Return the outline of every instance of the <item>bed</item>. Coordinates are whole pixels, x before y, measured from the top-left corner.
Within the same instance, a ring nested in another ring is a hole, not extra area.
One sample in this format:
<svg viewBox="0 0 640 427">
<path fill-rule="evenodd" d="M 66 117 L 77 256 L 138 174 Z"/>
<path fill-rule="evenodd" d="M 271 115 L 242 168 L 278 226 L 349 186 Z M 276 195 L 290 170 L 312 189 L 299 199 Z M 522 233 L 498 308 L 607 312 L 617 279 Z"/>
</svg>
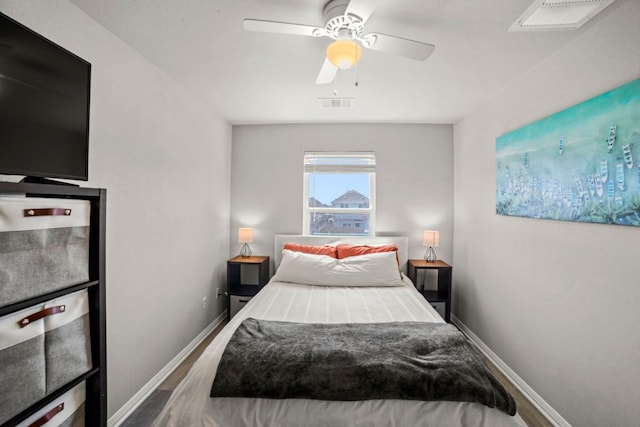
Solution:
<svg viewBox="0 0 640 427">
<path fill-rule="evenodd" d="M 358 245 L 398 245 L 395 261 L 402 271 L 407 267 L 407 237 L 345 238 L 286 235 L 276 235 L 274 240 L 276 273 L 269 283 L 224 327 L 194 364 L 188 374 L 175 390 L 153 425 L 158 427 L 305 426 L 521 426 L 526 425 L 518 415 L 512 416 L 500 410 L 478 403 L 463 401 L 430 401 L 411 398 L 368 398 L 360 400 L 334 400 L 323 398 L 298 398 L 287 396 L 283 398 L 245 397 L 212 397 L 214 379 L 220 385 L 219 366 L 228 366 L 232 351 L 240 333 L 257 321 L 260 328 L 267 325 L 330 328 L 346 326 L 374 329 L 382 325 L 427 324 L 447 326 L 441 317 L 417 291 L 409 279 L 401 273 L 391 286 L 367 286 L 362 283 L 351 286 L 329 286 L 291 282 L 291 260 L 303 257 L 308 260 L 319 255 L 303 255 L 283 249 L 286 243 L 318 246 L 327 244 L 346 243 Z M 377 262 L 386 255 L 368 255 L 360 259 L 370 258 Z M 307 266 L 299 270 L 308 271 Z"/>
</svg>

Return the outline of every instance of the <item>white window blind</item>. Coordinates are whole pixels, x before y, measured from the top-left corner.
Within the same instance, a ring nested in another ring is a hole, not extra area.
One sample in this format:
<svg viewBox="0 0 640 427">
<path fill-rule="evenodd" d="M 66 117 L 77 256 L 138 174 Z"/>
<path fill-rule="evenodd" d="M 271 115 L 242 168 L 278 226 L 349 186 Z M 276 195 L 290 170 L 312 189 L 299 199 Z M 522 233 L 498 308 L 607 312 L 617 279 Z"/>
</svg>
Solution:
<svg viewBox="0 0 640 427">
<path fill-rule="evenodd" d="M 375 153 L 369 152 L 328 153 L 322 152 L 304 153 L 305 173 L 347 173 L 351 172 L 356 173 L 375 173 Z"/>
</svg>

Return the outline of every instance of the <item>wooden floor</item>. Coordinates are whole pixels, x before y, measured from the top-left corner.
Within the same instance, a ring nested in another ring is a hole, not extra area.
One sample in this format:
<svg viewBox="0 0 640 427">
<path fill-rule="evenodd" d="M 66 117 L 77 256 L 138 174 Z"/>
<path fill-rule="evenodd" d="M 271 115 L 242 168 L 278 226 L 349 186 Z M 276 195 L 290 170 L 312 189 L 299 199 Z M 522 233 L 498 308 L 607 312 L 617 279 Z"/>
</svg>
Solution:
<svg viewBox="0 0 640 427">
<path fill-rule="evenodd" d="M 188 356 L 132 414 L 119 426 L 124 427 L 148 427 L 152 426 L 155 419 L 159 414 L 175 388 L 186 375 L 192 365 L 222 328 L 227 324 L 226 320 L 214 330 L 211 334 Z"/>
<path fill-rule="evenodd" d="M 155 419 L 165 405 L 174 389 L 187 373 L 194 362 L 217 334 L 225 326 L 226 322 L 224 322 L 214 330 L 167 378 L 121 425 L 121 427 L 151 427 Z M 553 427 L 553 424 L 548 421 L 519 391 L 514 385 L 509 382 L 506 378 L 491 362 L 487 360 L 487 364 L 494 374 L 516 401 L 518 413 L 529 427 Z"/>
<path fill-rule="evenodd" d="M 485 362 L 495 376 L 512 396 L 516 402 L 517 408 L 517 412 L 529 427 L 554 427 L 554 425 L 545 418 L 524 396 L 502 373 L 499 369 L 488 360 Z"/>
</svg>

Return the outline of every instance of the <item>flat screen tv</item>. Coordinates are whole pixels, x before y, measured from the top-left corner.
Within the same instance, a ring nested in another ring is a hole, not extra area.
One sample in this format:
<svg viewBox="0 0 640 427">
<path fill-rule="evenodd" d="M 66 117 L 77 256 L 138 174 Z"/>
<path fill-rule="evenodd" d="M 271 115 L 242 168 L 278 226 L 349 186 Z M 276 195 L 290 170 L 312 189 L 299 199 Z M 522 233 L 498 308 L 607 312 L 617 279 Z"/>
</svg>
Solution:
<svg viewBox="0 0 640 427">
<path fill-rule="evenodd" d="M 91 64 L 6 16 L 0 13 L 0 174 L 23 175 L 36 181 L 46 178 L 60 178 L 87 181 L 88 176 L 89 113 Z"/>
</svg>

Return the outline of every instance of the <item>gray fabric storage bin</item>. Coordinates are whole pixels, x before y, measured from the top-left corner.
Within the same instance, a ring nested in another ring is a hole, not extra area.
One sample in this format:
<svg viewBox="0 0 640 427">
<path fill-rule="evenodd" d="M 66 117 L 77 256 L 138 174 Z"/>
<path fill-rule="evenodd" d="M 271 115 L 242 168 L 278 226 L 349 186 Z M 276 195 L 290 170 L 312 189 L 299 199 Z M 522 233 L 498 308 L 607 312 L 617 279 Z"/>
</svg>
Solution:
<svg viewBox="0 0 640 427">
<path fill-rule="evenodd" d="M 32 415 L 16 427 L 32 427 L 36 426 L 49 427 L 85 427 L 85 411 L 86 389 L 85 382 L 79 384 Z"/>
<path fill-rule="evenodd" d="M 86 289 L 50 301 L 45 304 L 45 308 L 65 307 L 63 312 L 50 316 L 45 317 L 45 358 L 46 380 L 46 394 L 50 393 L 88 371 L 92 368 L 88 293 Z"/>
<path fill-rule="evenodd" d="M 83 290 L 7 315 L 0 319 L 0 404 L 0 425 L 37 401 L 90 370 L 92 366 L 90 340 L 88 290 Z"/>
<path fill-rule="evenodd" d="M 17 197 L 0 197 L 0 306 L 27 299 L 76 284 L 86 282 L 89 278 L 88 270 L 90 203 L 85 200 Z"/>
<path fill-rule="evenodd" d="M 43 321 L 35 322 L 28 328 L 21 328 L 19 324 L 20 320 L 39 312 L 44 308 L 44 303 L 8 315 L 0 318 L 0 397 L 0 425 L 27 408 L 31 405 L 45 396 L 46 392 L 45 363 L 45 334 Z"/>
</svg>

